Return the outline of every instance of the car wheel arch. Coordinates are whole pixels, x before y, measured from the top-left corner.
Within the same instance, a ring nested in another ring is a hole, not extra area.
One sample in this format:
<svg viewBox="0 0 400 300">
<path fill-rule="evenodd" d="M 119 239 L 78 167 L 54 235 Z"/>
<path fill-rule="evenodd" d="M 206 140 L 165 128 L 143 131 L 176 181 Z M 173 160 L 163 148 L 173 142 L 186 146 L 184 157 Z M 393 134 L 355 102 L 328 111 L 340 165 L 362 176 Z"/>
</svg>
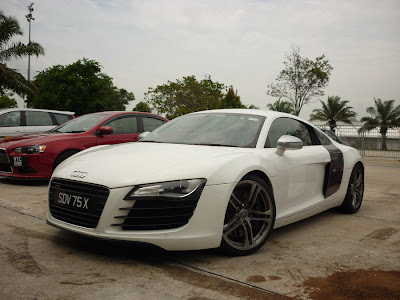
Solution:
<svg viewBox="0 0 400 300">
<path fill-rule="evenodd" d="M 252 175 L 254 175 L 265 181 L 271 189 L 272 193 L 274 194 L 273 186 L 267 174 L 266 174 L 262 171 L 258 170 L 254 170 L 245 174 L 240 180 L 240 181 L 247 176 Z"/>
<path fill-rule="evenodd" d="M 359 161 L 353 166 L 360 165 L 364 173 L 365 173 L 365 169 L 364 165 L 362 161 Z"/>
<path fill-rule="evenodd" d="M 77 149 L 66 149 L 57 155 L 56 159 L 54 161 L 53 166 L 53 170 L 63 161 L 69 157 L 83 150 Z"/>
</svg>

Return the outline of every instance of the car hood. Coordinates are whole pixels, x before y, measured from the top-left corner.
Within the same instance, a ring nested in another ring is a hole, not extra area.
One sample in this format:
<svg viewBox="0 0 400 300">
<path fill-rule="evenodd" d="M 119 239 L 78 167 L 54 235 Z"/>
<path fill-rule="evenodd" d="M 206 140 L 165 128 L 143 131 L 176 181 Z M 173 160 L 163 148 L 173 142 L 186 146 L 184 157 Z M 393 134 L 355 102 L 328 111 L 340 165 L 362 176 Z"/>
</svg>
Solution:
<svg viewBox="0 0 400 300">
<path fill-rule="evenodd" d="M 165 144 L 139 142 L 91 148 L 75 155 L 60 164 L 54 172 L 53 177 L 70 179 L 99 184 L 112 188 L 134 185 L 167 181 L 198 178 L 207 178 L 207 185 L 227 183 L 232 182 L 234 176 L 230 179 L 226 173 L 240 165 L 244 170 L 249 157 L 256 149 L 205 146 L 191 145 Z M 86 178 L 77 178 L 71 176 L 74 171 L 87 172 Z M 233 160 L 239 160 L 244 164 L 237 162 L 230 164 Z"/>
<path fill-rule="evenodd" d="M 32 134 L 17 136 L 0 141 L 0 148 L 11 148 L 23 146 L 38 145 L 67 138 L 71 136 L 76 136 L 76 133 L 68 133 L 48 132 Z"/>
</svg>

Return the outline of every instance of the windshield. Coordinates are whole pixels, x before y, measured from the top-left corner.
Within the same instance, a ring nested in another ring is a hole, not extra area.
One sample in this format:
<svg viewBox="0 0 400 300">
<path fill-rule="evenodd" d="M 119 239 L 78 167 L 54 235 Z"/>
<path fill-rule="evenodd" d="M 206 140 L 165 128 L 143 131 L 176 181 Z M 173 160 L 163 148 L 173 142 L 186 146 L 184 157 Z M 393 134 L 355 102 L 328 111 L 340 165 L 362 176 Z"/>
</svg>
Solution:
<svg viewBox="0 0 400 300">
<path fill-rule="evenodd" d="M 57 127 L 50 131 L 51 132 L 74 133 L 78 133 L 85 132 L 91 129 L 103 120 L 109 117 L 109 115 L 107 114 L 90 114 L 88 115 L 84 115 L 80 117 L 71 120 Z"/>
<path fill-rule="evenodd" d="M 166 143 L 187 144 L 236 147 L 255 148 L 260 131 L 266 117 L 261 116 L 244 114 L 220 113 L 202 113 L 200 114 L 193 114 L 180 117 L 169 122 L 157 129 L 144 138 L 141 142 L 151 142 Z"/>
</svg>

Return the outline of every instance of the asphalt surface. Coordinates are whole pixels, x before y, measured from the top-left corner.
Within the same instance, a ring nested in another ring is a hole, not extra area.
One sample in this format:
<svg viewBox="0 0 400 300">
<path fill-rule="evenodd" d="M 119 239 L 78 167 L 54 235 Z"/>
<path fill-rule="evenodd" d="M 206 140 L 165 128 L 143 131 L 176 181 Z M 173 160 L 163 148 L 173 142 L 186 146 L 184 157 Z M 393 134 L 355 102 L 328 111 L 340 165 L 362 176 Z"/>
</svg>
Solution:
<svg viewBox="0 0 400 300">
<path fill-rule="evenodd" d="M 400 160 L 366 159 L 366 187 L 363 205 L 358 213 L 353 215 L 339 214 L 332 210 L 274 231 L 269 241 L 255 254 L 245 257 L 226 257 L 213 250 L 181 252 L 168 252 L 144 245 L 98 241 L 72 234 L 47 225 L 45 221 L 48 181 L 25 182 L 0 179 L 0 299 L 183 299 L 187 300 L 238 299 L 400 299 Z"/>
</svg>

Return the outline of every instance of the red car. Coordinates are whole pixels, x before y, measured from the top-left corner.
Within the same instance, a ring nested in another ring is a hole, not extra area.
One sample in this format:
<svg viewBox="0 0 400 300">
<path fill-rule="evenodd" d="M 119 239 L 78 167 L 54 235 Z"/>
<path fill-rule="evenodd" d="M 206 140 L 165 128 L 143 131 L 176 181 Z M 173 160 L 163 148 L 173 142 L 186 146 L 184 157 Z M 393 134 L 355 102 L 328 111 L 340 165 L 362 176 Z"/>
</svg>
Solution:
<svg viewBox="0 0 400 300">
<path fill-rule="evenodd" d="M 5 176 L 10 178 L 31 179 L 39 179 L 50 178 L 55 167 L 67 158 L 78 152 L 93 146 L 108 144 L 113 144 L 138 141 L 139 133 L 147 131 L 151 131 L 168 121 L 168 120 L 160 116 L 148 113 L 136 112 L 116 112 L 112 111 L 89 114 L 73 119 L 47 132 L 37 134 L 21 136 L 7 139 L 0 141 L 0 176 Z"/>
</svg>

